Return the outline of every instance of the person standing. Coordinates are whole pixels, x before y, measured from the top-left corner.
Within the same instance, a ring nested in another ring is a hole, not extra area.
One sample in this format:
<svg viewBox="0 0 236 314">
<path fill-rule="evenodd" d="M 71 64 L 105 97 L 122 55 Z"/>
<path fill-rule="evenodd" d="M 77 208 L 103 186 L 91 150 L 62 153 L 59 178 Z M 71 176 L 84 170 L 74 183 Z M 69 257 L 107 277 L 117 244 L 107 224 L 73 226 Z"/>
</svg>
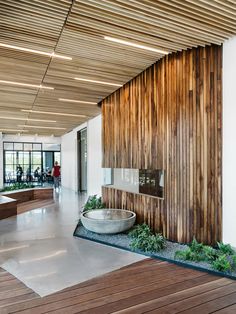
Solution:
<svg viewBox="0 0 236 314">
<path fill-rule="evenodd" d="M 16 172 L 17 178 L 17 182 L 22 182 L 23 169 L 22 168 L 20 164 L 17 166 Z"/>
<path fill-rule="evenodd" d="M 60 166 L 59 166 L 57 161 L 56 161 L 53 168 L 52 167 L 52 172 L 51 174 L 54 180 L 54 186 L 55 188 L 59 188 L 60 174 Z"/>
</svg>

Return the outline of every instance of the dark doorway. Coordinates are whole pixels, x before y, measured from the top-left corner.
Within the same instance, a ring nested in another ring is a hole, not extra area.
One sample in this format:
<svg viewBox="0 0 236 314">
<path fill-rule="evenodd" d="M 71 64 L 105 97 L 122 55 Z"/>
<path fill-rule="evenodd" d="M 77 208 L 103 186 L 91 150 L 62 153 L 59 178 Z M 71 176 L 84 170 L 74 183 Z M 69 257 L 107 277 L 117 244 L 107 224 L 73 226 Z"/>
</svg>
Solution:
<svg viewBox="0 0 236 314">
<path fill-rule="evenodd" d="M 86 192 L 87 190 L 87 128 L 85 128 L 77 132 L 78 150 L 78 191 L 81 192 Z"/>
</svg>

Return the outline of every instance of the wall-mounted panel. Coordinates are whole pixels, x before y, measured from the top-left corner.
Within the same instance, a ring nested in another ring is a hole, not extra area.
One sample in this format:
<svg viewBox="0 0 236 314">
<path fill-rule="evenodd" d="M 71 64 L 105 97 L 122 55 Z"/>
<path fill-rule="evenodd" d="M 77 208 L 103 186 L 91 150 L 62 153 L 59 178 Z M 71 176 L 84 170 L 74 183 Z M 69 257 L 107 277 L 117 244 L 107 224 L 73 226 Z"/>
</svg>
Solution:
<svg viewBox="0 0 236 314">
<path fill-rule="evenodd" d="M 143 72 L 107 98 L 102 102 L 103 134 L 103 167 L 114 168 L 163 169 L 165 174 L 164 200 L 155 201 L 147 196 L 138 196 L 104 187 L 103 192 L 104 200 L 112 207 L 122 206 L 135 211 L 139 211 L 139 215 L 157 231 L 161 230 L 168 239 L 183 242 L 190 242 L 194 236 L 199 240 L 210 244 L 221 239 L 222 218 L 221 181 L 221 151 L 222 141 L 221 137 L 222 111 L 222 47 L 213 45 L 208 47 L 189 50 L 167 56 Z"/>
</svg>

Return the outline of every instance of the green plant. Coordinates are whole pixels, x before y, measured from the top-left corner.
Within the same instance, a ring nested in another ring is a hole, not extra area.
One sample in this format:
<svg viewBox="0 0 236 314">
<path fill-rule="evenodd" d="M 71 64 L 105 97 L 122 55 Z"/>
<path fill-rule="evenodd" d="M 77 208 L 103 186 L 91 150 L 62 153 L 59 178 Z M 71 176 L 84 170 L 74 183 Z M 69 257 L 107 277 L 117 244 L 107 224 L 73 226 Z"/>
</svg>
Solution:
<svg viewBox="0 0 236 314">
<path fill-rule="evenodd" d="M 132 240 L 130 244 L 131 249 L 136 250 L 140 250 L 145 252 L 149 252 L 154 253 L 152 252 L 157 252 L 164 248 L 166 244 L 166 241 L 164 237 L 160 234 L 153 234 L 150 229 L 148 225 L 144 224 L 140 224 L 142 225 L 137 225 L 128 233 L 129 237 L 133 239 Z"/>
<path fill-rule="evenodd" d="M 175 253 L 175 257 L 182 260 L 197 261 L 195 262 L 203 261 L 204 259 L 204 257 L 202 253 L 198 252 L 192 251 L 190 247 L 189 246 L 186 250 L 176 251 Z"/>
<path fill-rule="evenodd" d="M 89 196 L 86 203 L 85 204 L 83 208 L 83 211 L 87 211 L 95 209 L 100 209 L 105 208 L 105 204 L 102 202 L 101 197 L 97 197 L 97 195 L 91 195 L 93 196 Z"/>
<path fill-rule="evenodd" d="M 20 189 L 34 188 L 34 185 L 28 183 L 24 183 L 19 182 L 15 183 L 11 185 L 7 186 L 0 190 L 0 192 L 12 191 Z"/>
<path fill-rule="evenodd" d="M 203 244 L 198 242 L 195 237 L 194 237 L 192 241 L 189 246 L 192 252 L 202 254 L 203 249 L 204 245 Z"/>
<path fill-rule="evenodd" d="M 232 271 L 232 266 L 230 262 L 227 257 L 227 255 L 221 255 L 217 257 L 217 259 L 212 262 L 212 268 L 216 270 L 224 272 L 228 272 Z"/>
<path fill-rule="evenodd" d="M 230 257 L 232 261 L 232 263 L 234 270 L 236 267 L 236 255 L 233 255 L 231 256 Z"/>
<path fill-rule="evenodd" d="M 199 262 L 202 261 L 206 261 L 210 262 L 214 260 L 218 257 L 218 251 L 211 247 L 198 242 L 195 238 L 194 238 L 192 242 L 190 243 L 188 248 L 187 249 L 182 251 L 178 251 L 175 253 L 175 257 L 179 259 L 193 261 Z"/>
<path fill-rule="evenodd" d="M 230 244 L 225 244 L 221 242 L 217 242 L 218 249 L 220 254 L 233 255 L 236 253 L 233 248 L 232 248 Z"/>
<path fill-rule="evenodd" d="M 175 252 L 175 257 L 178 259 L 198 262 L 203 261 L 210 263 L 213 269 L 224 272 L 230 272 L 236 270 L 236 253 L 230 245 L 219 242 L 217 244 L 217 249 L 210 246 L 202 244 L 203 243 L 198 243 L 195 237 L 189 245 L 187 249 Z"/>
<path fill-rule="evenodd" d="M 152 233 L 150 228 L 147 224 L 143 223 L 144 224 L 135 225 L 129 233 L 129 237 L 134 238 L 136 238 L 141 235 L 151 235 Z"/>
<path fill-rule="evenodd" d="M 175 253 L 175 257 L 179 259 L 192 261 L 196 261 L 197 262 L 205 260 L 204 247 L 205 246 L 201 243 L 197 242 L 198 241 L 194 238 L 187 249 L 182 251 L 176 251 Z"/>
<path fill-rule="evenodd" d="M 210 246 L 207 246 L 207 245 L 203 247 L 204 260 L 211 262 L 215 260 L 218 256 L 219 255 L 217 251 L 217 250 Z"/>
</svg>

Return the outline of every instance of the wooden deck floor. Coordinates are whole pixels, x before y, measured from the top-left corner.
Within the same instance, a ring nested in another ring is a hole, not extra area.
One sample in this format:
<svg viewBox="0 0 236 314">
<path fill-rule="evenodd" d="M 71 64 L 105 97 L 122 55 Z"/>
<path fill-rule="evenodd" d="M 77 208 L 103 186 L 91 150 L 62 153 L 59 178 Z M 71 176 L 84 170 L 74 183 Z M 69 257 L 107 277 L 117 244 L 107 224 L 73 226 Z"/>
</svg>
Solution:
<svg viewBox="0 0 236 314">
<path fill-rule="evenodd" d="M 0 269 L 0 313 L 20 313 L 24 314 L 39 313 L 67 314 L 78 313 L 88 314 L 125 313 L 129 314 L 150 313 L 158 314 L 171 313 L 199 313 L 197 314 L 212 313 L 223 314 L 236 313 L 236 281 L 224 278 L 213 276 L 209 274 L 181 267 L 157 260 L 148 259 L 113 272 L 69 288 L 49 296 L 41 298 L 14 277 L 2 269 Z"/>
</svg>

